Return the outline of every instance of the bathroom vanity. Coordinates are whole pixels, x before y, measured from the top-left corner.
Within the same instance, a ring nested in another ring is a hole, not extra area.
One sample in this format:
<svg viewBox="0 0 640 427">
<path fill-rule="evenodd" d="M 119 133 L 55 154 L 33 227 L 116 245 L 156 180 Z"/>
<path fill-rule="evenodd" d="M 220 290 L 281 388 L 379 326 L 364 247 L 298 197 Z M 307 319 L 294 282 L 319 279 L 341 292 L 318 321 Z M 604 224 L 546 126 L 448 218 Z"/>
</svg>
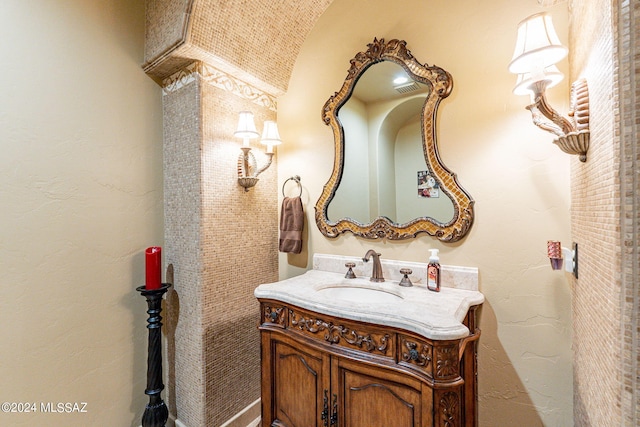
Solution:
<svg viewBox="0 0 640 427">
<path fill-rule="evenodd" d="M 457 427 L 477 425 L 477 372 L 476 351 L 479 332 L 476 314 L 485 297 L 478 291 L 477 268 L 441 266 L 441 292 L 430 292 L 425 286 L 427 264 L 385 260 L 373 249 L 362 258 L 314 254 L 314 268 L 298 277 L 259 286 L 254 293 L 260 303 L 260 321 L 262 372 L 262 427 Z M 334 139 L 334 168 L 315 206 L 315 223 L 322 234 L 331 239 L 348 232 L 369 240 L 405 240 L 424 233 L 445 242 L 457 242 L 467 234 L 474 220 L 474 201 L 458 182 L 457 175 L 444 165 L 438 153 L 436 118 L 439 102 L 450 95 L 453 85 L 452 76 L 444 69 L 419 62 L 410 52 L 405 40 L 374 38 L 365 51 L 358 52 L 349 63 L 348 74 L 341 88 L 329 97 L 322 110 L 323 122 L 331 127 Z M 380 175 L 388 186 L 369 181 L 369 176 Z M 360 129 L 379 129 L 363 138 Z M 403 83 L 390 83 L 397 77 L 403 78 Z M 359 168 L 363 160 L 371 169 Z M 363 176 L 352 173 L 363 169 Z"/>
<path fill-rule="evenodd" d="M 313 269 L 298 277 L 259 286 L 254 293 L 260 302 L 260 317 L 262 372 L 262 426 L 313 427 L 383 427 L 426 426 L 451 427 L 476 425 L 477 377 L 476 346 L 480 333 L 477 323 L 477 309 L 485 299 L 477 290 L 457 289 L 444 285 L 440 293 L 427 291 L 421 281 L 424 264 L 384 262 L 386 282 L 378 283 L 369 281 L 370 266 L 363 264 L 361 259 L 353 258 L 357 279 L 346 279 L 344 266 L 341 273 L 317 269 L 332 264 L 334 269 L 345 260 L 315 255 Z M 398 264 L 413 270 L 414 287 L 398 287 Z"/>
</svg>

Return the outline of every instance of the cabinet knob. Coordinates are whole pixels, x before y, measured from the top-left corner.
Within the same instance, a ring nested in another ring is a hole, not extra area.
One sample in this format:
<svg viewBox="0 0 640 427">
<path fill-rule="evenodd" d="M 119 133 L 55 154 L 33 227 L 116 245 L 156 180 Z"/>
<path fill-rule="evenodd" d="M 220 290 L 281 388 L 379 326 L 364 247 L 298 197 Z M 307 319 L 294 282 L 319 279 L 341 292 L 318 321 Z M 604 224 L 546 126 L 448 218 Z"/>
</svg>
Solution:
<svg viewBox="0 0 640 427">
<path fill-rule="evenodd" d="M 411 349 L 409 352 L 410 359 L 413 361 L 414 361 L 418 360 L 419 356 L 419 354 L 417 350 L 415 349 Z"/>
</svg>

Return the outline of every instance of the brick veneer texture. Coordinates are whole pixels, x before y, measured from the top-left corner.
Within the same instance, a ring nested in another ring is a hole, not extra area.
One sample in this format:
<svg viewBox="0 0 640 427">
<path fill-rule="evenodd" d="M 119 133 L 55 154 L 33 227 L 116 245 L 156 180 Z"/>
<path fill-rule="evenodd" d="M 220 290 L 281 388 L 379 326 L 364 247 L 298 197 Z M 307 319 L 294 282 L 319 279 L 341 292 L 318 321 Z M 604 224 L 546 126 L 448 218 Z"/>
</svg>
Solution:
<svg viewBox="0 0 640 427">
<path fill-rule="evenodd" d="M 203 258 L 199 256 L 202 225 L 201 162 L 201 127 L 199 97 L 201 80 L 194 79 L 179 90 L 163 95 L 164 164 L 165 262 L 174 266 L 174 296 L 172 300 L 180 309 L 168 308 L 173 312 L 177 311 L 176 325 L 168 325 L 175 333 L 175 337 L 168 337 L 168 341 L 175 341 L 174 354 L 169 353 L 168 370 L 175 369 L 175 383 L 168 384 L 169 402 L 174 402 L 187 425 L 203 425 L 204 380 L 202 374 L 203 335 L 201 313 L 203 309 L 202 286 Z M 175 414 L 175 408 L 170 405 L 171 412 Z"/>
<path fill-rule="evenodd" d="M 247 193 L 237 182 L 237 161 L 242 141 L 232 136 L 237 124 L 239 110 L 248 110 L 254 112 L 256 125 L 260 133 L 264 120 L 276 120 L 275 112 L 206 83 L 202 88 L 203 153 L 203 224 L 201 248 L 203 257 L 203 311 L 205 403 L 207 425 L 220 425 L 260 397 L 260 344 L 258 328 L 259 306 L 252 292 L 258 284 L 278 280 L 278 217 L 276 171 L 277 157 L 271 167 L 260 175 L 258 184 Z M 265 163 L 264 147 L 255 140 L 251 143 L 259 165 Z"/>
<path fill-rule="evenodd" d="M 633 176 L 637 170 L 637 157 L 622 167 L 621 156 L 637 148 L 637 125 L 634 119 L 637 108 L 631 100 L 636 100 L 633 57 L 629 50 L 638 46 L 637 35 L 632 35 L 630 29 L 637 31 L 629 22 L 633 17 L 627 1 L 576 0 L 571 3 L 571 77 L 585 76 L 589 83 L 591 115 L 591 144 L 587 163 L 572 162 L 572 234 L 580 249 L 580 278 L 573 282 L 574 352 L 574 421 L 576 426 L 604 426 L 637 425 L 636 405 L 638 392 L 637 369 L 637 319 L 631 323 L 637 314 L 637 239 L 633 239 L 633 216 L 637 217 L 637 196 L 627 191 L 633 188 Z"/>
<path fill-rule="evenodd" d="M 640 114 L 640 88 L 637 83 L 640 72 L 640 29 L 637 22 L 640 15 L 640 5 L 639 1 L 626 0 L 617 2 L 615 11 L 618 17 L 613 21 L 618 23 L 618 55 L 620 59 L 619 72 L 620 79 L 621 143 L 621 189 L 622 201 L 621 205 L 622 249 L 622 362 L 622 395 L 623 425 L 640 426 L 640 356 L 639 351 L 640 320 L 637 315 L 640 305 L 640 254 L 638 250 L 640 209 L 640 182 L 637 178 L 640 156 L 640 123 L 638 115 Z"/>
<path fill-rule="evenodd" d="M 314 0 L 291 2 L 276 2 L 269 0 L 253 0 L 249 2 L 232 2 L 185 0 L 146 0 L 147 16 L 145 60 L 146 64 L 155 64 L 154 68 L 148 71 L 156 78 L 165 78 L 185 65 L 183 58 L 192 58 L 213 64 L 230 73 L 236 72 L 249 83 L 274 89 L 273 94 L 285 93 L 294 61 L 307 35 L 319 17 L 333 0 Z"/>
<path fill-rule="evenodd" d="M 186 30 L 189 5 L 194 0 L 146 0 L 145 51 L 145 61 L 150 61 L 156 59 L 162 55 L 183 38 Z"/>
<path fill-rule="evenodd" d="M 258 185 L 246 193 L 237 183 L 237 160 L 242 142 L 233 136 L 239 111 L 248 110 L 254 112 L 258 131 L 265 120 L 275 119 L 275 112 L 269 108 L 208 83 L 202 75 L 205 66 L 197 66 L 180 74 L 181 82 L 165 92 L 163 99 L 165 112 L 165 210 L 167 261 L 174 264 L 176 290 L 180 307 L 175 339 L 175 359 L 168 362 L 175 364 L 175 397 L 177 417 L 187 425 L 220 425 L 260 397 L 259 335 L 256 325 L 259 314 L 253 291 L 258 284 L 277 280 L 277 188 L 275 163 L 261 175 Z M 259 163 L 264 162 L 263 149 L 254 141 L 253 146 Z"/>
</svg>

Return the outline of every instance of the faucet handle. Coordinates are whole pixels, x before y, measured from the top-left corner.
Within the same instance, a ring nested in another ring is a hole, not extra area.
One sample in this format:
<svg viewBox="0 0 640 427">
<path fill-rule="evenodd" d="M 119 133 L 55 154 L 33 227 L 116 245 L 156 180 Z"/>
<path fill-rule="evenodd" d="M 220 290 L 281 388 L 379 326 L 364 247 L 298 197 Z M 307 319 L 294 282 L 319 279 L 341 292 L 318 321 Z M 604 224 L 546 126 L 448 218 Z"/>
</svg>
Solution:
<svg viewBox="0 0 640 427">
<path fill-rule="evenodd" d="M 345 265 L 348 269 L 347 273 L 345 274 L 345 278 L 349 279 L 353 279 L 357 277 L 356 276 L 352 269 L 356 264 L 352 262 L 349 262 L 345 263 Z"/>
<path fill-rule="evenodd" d="M 408 276 L 408 275 L 412 274 L 412 270 L 408 268 L 400 268 L 399 272 L 404 275 L 399 284 L 399 286 L 408 287 L 414 286 L 413 285 Z"/>
</svg>

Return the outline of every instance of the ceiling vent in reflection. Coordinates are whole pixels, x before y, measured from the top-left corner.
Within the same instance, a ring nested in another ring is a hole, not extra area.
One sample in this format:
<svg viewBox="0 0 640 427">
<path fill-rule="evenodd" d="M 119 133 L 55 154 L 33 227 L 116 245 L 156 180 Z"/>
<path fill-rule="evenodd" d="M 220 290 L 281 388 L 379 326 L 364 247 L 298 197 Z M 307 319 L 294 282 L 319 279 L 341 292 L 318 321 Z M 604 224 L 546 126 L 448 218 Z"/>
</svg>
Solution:
<svg viewBox="0 0 640 427">
<path fill-rule="evenodd" d="M 402 93 L 407 93 L 419 90 L 419 86 L 418 85 L 415 81 L 412 81 L 407 83 L 395 86 L 394 87 L 397 92 Z"/>
</svg>

